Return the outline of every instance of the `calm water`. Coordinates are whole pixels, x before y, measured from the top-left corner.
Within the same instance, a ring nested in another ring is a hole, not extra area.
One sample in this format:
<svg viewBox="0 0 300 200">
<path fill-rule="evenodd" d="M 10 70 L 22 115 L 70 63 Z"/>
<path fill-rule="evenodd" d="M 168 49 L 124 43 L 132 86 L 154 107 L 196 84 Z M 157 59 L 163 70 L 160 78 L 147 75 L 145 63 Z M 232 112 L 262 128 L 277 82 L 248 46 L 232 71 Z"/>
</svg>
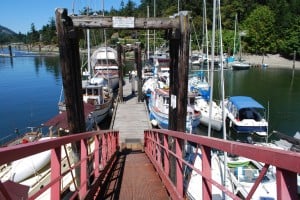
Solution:
<svg viewBox="0 0 300 200">
<path fill-rule="evenodd" d="M 29 57 L 18 57 L 10 58 L 0 57 L 0 103 L 0 137 L 2 138 L 8 135 L 13 134 L 15 129 L 18 128 L 21 133 L 30 130 L 26 127 L 35 127 L 39 126 L 58 113 L 58 109 L 57 105 L 59 98 L 62 85 L 61 75 L 61 71 L 59 66 L 58 57 L 46 57 L 33 56 Z"/>
<path fill-rule="evenodd" d="M 62 85 L 61 74 L 58 57 L 47 57 L 31 56 L 29 57 L 16 57 L 12 59 L 8 58 L 0 57 L 0 72 L 1 76 L 0 83 L 0 137 L 2 138 L 10 134 L 13 134 L 16 127 L 22 132 L 26 131 L 28 127 L 34 126 L 35 127 L 39 126 L 58 113 L 57 103 L 58 103 Z M 233 71 L 229 70 L 225 71 L 225 90 L 226 96 L 243 95 L 251 96 L 267 108 L 269 104 L 270 131 L 277 130 L 285 133 L 291 135 L 300 130 L 299 124 L 300 114 L 300 71 L 295 71 L 293 78 L 291 69 L 260 69 L 259 68 L 243 71 Z M 218 87 L 219 81 L 219 72 L 215 72 L 215 92 L 214 99 L 219 99 L 219 91 Z"/>
<path fill-rule="evenodd" d="M 225 97 L 240 95 L 251 96 L 263 105 L 269 112 L 269 132 L 276 130 L 292 136 L 298 131 L 300 131 L 299 118 L 300 120 L 300 70 L 292 72 L 292 69 L 257 68 L 253 68 L 249 70 L 234 71 L 230 70 L 224 70 L 225 88 Z M 214 99 L 216 100 L 220 99 L 220 92 L 219 82 L 220 72 L 215 72 L 214 81 Z M 214 133 L 217 136 L 221 134 Z M 202 129 L 201 134 L 204 134 Z"/>
</svg>

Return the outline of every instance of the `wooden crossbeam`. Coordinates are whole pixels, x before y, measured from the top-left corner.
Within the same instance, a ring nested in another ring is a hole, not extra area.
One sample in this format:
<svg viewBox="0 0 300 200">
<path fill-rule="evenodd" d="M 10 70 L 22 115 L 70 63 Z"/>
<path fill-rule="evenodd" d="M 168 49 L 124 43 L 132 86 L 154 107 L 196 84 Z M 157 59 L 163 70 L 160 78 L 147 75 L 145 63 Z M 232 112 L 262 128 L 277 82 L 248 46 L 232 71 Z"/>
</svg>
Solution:
<svg viewBox="0 0 300 200">
<path fill-rule="evenodd" d="M 179 18 L 144 18 L 124 17 L 120 17 L 98 16 L 73 16 L 75 15 L 69 17 L 73 20 L 73 25 L 74 27 L 83 28 L 105 28 L 128 29 L 173 29 L 180 28 L 180 25 Z"/>
</svg>

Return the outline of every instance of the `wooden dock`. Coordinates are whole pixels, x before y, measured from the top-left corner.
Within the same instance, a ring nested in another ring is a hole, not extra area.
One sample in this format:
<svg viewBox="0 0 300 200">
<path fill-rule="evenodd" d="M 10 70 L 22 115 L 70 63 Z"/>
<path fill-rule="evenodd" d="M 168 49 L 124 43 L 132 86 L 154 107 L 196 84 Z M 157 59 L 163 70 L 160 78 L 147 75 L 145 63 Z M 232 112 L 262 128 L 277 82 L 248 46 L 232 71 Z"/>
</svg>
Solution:
<svg viewBox="0 0 300 200">
<path fill-rule="evenodd" d="M 116 108 L 115 113 L 112 120 L 111 128 L 115 130 L 119 130 L 120 138 L 120 144 L 121 150 L 125 148 L 135 150 L 143 150 L 144 138 L 144 130 L 152 128 L 151 127 L 146 102 L 138 102 L 137 91 L 137 83 L 135 80 L 134 83 L 130 82 L 126 76 L 125 80 L 126 84 L 123 87 L 123 102 L 117 104 Z"/>
</svg>

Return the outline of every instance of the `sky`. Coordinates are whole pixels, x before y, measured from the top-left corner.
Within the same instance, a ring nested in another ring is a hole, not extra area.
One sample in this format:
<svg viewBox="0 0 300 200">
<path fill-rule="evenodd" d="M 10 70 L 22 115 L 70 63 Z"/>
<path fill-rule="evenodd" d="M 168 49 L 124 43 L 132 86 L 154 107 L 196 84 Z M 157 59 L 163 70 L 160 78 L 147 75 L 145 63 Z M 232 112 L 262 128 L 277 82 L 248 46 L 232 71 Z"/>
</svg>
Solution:
<svg viewBox="0 0 300 200">
<path fill-rule="evenodd" d="M 71 14 L 74 6 L 74 13 L 76 14 L 80 13 L 78 11 L 88 6 L 94 11 L 98 11 L 103 9 L 103 1 L 104 1 L 104 8 L 109 11 L 112 7 L 116 9 L 120 9 L 121 0 L 2 0 L 0 2 L 0 25 L 4 26 L 17 33 L 21 32 L 23 34 L 30 32 L 32 22 L 35 26 L 35 30 L 39 30 L 45 25 L 49 24 L 50 19 L 53 18 L 55 19 L 55 8 L 68 8 L 68 14 Z M 135 5 L 140 5 L 140 0 L 132 0 L 137 4 Z M 127 0 L 123 0 L 125 4 L 129 1 Z"/>
</svg>

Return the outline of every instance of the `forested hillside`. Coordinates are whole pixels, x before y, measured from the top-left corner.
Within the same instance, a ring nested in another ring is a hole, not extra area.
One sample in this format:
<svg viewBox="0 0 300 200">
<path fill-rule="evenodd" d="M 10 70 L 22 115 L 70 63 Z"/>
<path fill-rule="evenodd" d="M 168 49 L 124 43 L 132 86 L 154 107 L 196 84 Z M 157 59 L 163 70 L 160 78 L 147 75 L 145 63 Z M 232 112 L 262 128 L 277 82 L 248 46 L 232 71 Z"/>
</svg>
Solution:
<svg viewBox="0 0 300 200">
<path fill-rule="evenodd" d="M 238 34 L 243 32 L 242 39 L 243 52 L 256 54 L 279 53 L 286 57 L 290 57 L 296 50 L 298 59 L 300 56 L 300 0 L 222 0 L 221 5 L 222 31 L 224 50 L 230 53 L 233 51 L 233 44 L 235 28 L 236 23 Z M 121 0 L 119 11 L 113 8 L 108 11 L 104 11 L 106 16 L 124 16 L 147 17 L 147 7 L 149 7 L 149 13 L 150 17 L 168 17 L 178 12 L 178 1 L 170 0 L 156 0 L 156 9 L 154 9 L 153 0 L 141 0 L 138 6 L 131 0 Z M 197 49 L 201 46 L 203 38 L 203 8 L 204 0 L 181 0 L 179 6 L 179 10 L 187 10 L 191 12 L 192 44 L 192 48 Z M 55 23 L 54 18 L 40 30 L 35 29 L 34 23 L 31 24 L 31 30 L 25 35 L 17 35 L 13 37 L 1 37 L 0 44 L 6 43 L 11 41 L 20 40 L 26 43 L 33 44 L 39 42 L 46 44 L 56 44 Z M 145 47 L 146 35 L 146 31 L 137 31 L 135 32 L 122 30 L 117 32 L 112 30 L 106 30 L 107 36 L 110 43 L 115 43 L 121 39 L 125 43 L 130 43 L 139 40 Z M 213 0 L 206 1 L 207 18 L 208 30 L 211 30 L 212 20 Z M 99 30 L 92 30 L 92 43 L 96 45 L 103 42 L 103 31 Z M 82 8 L 79 14 L 93 14 L 97 13 L 102 15 L 102 11 L 93 10 L 93 8 Z M 157 44 L 164 44 L 164 32 L 156 31 Z M 81 46 L 85 47 L 85 42 L 81 40 Z"/>
</svg>

